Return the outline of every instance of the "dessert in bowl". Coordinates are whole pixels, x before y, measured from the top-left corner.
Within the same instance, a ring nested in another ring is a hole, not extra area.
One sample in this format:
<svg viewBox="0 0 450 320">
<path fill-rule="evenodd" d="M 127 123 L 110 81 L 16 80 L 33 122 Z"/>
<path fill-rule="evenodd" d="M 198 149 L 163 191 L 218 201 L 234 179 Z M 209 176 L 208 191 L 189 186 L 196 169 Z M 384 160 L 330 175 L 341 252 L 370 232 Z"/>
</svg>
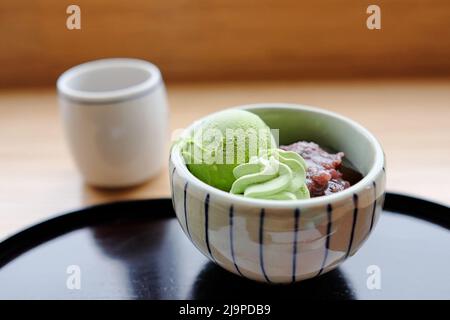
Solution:
<svg viewBox="0 0 450 320">
<path fill-rule="evenodd" d="M 213 114 L 197 121 L 185 130 L 181 138 L 171 149 L 169 167 L 173 204 L 178 219 L 186 235 L 203 254 L 220 266 L 245 278 L 272 283 L 289 283 L 318 276 L 333 269 L 358 250 L 376 225 L 383 204 L 385 184 L 385 158 L 380 144 L 368 131 L 358 124 L 337 114 L 312 107 L 288 104 L 273 103 L 248 105 Z M 239 162 L 240 147 L 250 147 L 248 135 L 238 143 L 239 135 L 225 135 L 227 129 L 257 131 L 258 145 L 252 150 L 244 150 Z M 362 174 L 359 180 L 346 176 L 347 169 L 342 164 L 345 155 L 349 166 Z M 220 139 L 205 138 L 202 130 L 214 128 L 224 134 Z M 231 152 L 231 162 L 215 163 L 212 159 L 224 159 Z M 279 146 L 275 135 L 267 133 L 269 128 L 278 131 Z M 330 153 L 324 150 L 338 150 Z M 222 150 L 224 155 L 217 156 Z M 208 155 L 199 159 L 199 155 Z"/>
</svg>

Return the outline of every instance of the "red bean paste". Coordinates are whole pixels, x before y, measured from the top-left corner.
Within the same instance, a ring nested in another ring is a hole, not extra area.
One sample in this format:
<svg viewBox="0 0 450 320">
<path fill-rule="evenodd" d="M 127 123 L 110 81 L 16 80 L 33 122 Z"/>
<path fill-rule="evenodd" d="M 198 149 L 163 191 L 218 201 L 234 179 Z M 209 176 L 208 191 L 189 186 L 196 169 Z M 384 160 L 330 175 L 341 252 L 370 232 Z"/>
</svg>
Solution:
<svg viewBox="0 0 450 320">
<path fill-rule="evenodd" d="M 315 197 L 332 194 L 341 191 L 350 187 L 351 183 L 343 179 L 343 174 L 339 171 L 344 157 L 344 152 L 339 152 L 335 154 L 329 153 L 324 150 L 316 143 L 303 141 L 299 141 L 290 145 L 284 146 L 280 146 L 281 150 L 293 151 L 301 155 L 305 160 L 308 166 L 306 177 L 306 181 L 311 197 Z"/>
</svg>

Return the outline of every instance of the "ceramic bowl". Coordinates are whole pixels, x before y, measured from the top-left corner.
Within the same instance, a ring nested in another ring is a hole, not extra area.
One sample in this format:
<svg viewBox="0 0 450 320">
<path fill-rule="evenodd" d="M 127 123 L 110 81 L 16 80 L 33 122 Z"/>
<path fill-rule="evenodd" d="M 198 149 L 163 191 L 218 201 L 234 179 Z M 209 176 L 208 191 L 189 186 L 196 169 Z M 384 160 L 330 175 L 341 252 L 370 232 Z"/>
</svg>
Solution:
<svg viewBox="0 0 450 320">
<path fill-rule="evenodd" d="M 343 191 L 330 195 L 303 200 L 267 200 L 251 199 L 225 192 L 205 184 L 190 173 L 186 166 L 180 151 L 180 146 L 175 144 L 171 150 L 169 170 L 174 210 L 185 234 L 204 255 L 225 269 L 246 278 L 271 283 L 289 283 L 318 276 L 335 268 L 358 250 L 375 227 L 383 205 L 385 188 L 385 157 L 380 144 L 364 127 L 340 115 L 324 110 L 307 106 L 273 103 L 249 105 L 239 107 L 259 115 L 271 129 L 279 129 L 280 144 L 288 144 L 301 140 L 314 141 L 320 145 L 344 152 L 346 157 L 364 177 L 358 183 Z M 200 119 L 184 131 L 186 136 L 204 119 Z"/>
</svg>

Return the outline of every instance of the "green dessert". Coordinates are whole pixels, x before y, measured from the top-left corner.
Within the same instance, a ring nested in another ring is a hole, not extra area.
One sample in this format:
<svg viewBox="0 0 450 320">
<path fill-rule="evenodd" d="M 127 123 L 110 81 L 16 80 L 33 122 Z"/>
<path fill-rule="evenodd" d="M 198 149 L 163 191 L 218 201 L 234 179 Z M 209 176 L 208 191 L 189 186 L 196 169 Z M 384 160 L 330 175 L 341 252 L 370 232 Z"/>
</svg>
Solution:
<svg viewBox="0 0 450 320">
<path fill-rule="evenodd" d="M 256 115 L 247 111 L 236 109 L 232 109 L 217 113 L 209 117 L 194 130 L 189 138 L 185 139 L 182 151 L 186 164 L 191 173 L 202 181 L 212 186 L 228 192 L 236 179 L 233 174 L 234 168 L 241 164 L 246 163 L 254 156 L 262 155 L 269 150 L 276 147 L 276 142 L 270 131 L 270 128 Z"/>
<path fill-rule="evenodd" d="M 308 189 L 306 185 L 306 172 L 307 168 L 304 160 L 298 153 L 276 149 L 270 151 L 269 157 L 252 157 L 248 163 L 237 166 L 233 171 L 236 180 L 233 184 L 230 192 L 234 194 L 241 194 L 247 197 L 254 198 L 280 200 L 288 200 L 305 199 L 310 197 Z"/>
<path fill-rule="evenodd" d="M 233 109 L 217 113 L 209 117 L 197 126 L 190 136 L 182 140 L 182 153 L 189 171 L 200 180 L 212 186 L 230 193 L 251 198 L 274 200 L 289 200 L 306 199 L 310 197 L 310 193 L 306 184 L 306 174 L 308 167 L 302 156 L 295 152 L 278 149 L 270 129 L 261 118 L 250 112 L 237 109 Z"/>
</svg>

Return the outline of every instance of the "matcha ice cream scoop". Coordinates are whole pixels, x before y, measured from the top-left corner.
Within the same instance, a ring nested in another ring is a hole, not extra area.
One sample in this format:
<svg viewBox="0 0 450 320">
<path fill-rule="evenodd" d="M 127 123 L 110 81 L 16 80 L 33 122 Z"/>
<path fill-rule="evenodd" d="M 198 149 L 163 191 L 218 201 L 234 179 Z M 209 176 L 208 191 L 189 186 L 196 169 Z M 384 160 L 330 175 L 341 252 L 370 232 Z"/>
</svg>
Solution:
<svg viewBox="0 0 450 320">
<path fill-rule="evenodd" d="M 234 194 L 241 194 L 246 197 L 263 199 L 280 200 L 288 200 L 305 199 L 310 197 L 308 189 L 306 185 L 306 172 L 307 168 L 305 160 L 296 152 L 277 150 L 271 150 L 268 157 L 261 156 L 259 157 L 252 157 L 248 163 L 237 166 L 233 171 L 233 173 L 237 180 L 233 184 L 230 192 Z"/>
<path fill-rule="evenodd" d="M 182 153 L 188 168 L 193 175 L 204 182 L 212 186 L 228 192 L 236 179 L 233 173 L 233 169 L 241 164 L 247 163 L 251 157 L 264 155 L 267 151 L 277 147 L 275 140 L 270 129 L 261 118 L 250 112 L 238 109 L 231 109 L 214 114 L 202 122 L 191 134 L 188 138 L 183 141 Z"/>
</svg>

